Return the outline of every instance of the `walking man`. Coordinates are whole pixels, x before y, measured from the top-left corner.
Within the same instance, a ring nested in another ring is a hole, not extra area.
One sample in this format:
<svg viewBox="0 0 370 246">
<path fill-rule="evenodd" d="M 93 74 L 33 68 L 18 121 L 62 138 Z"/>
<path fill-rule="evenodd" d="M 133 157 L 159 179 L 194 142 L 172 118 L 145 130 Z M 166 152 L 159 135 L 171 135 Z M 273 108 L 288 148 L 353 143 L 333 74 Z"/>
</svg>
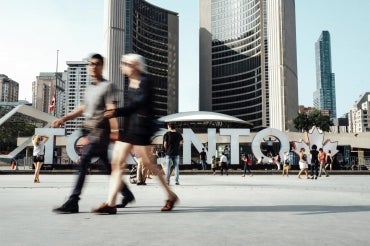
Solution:
<svg viewBox="0 0 370 246">
<path fill-rule="evenodd" d="M 104 117 L 104 111 L 110 109 L 115 109 L 114 100 L 112 91 L 112 83 L 102 78 L 104 58 L 99 54 L 93 54 L 88 61 L 88 71 L 91 78 L 92 84 L 85 89 L 84 102 L 78 107 L 61 118 L 56 120 L 52 123 L 52 127 L 58 127 L 68 121 L 76 118 L 84 114 L 87 120 L 83 123 L 83 131 L 87 138 L 88 142 L 87 146 L 83 149 L 80 160 L 78 176 L 72 193 L 67 201 L 60 207 L 53 209 L 53 212 L 60 213 L 79 213 L 79 208 L 78 204 L 89 165 L 93 157 L 99 157 L 101 161 L 105 164 L 110 173 L 111 167 L 108 158 L 108 146 L 111 138 L 113 141 L 118 139 L 118 122 L 116 118 L 108 119 Z M 125 185 L 125 189 L 120 192 L 126 194 L 121 207 L 134 200 L 134 196 Z"/>
<path fill-rule="evenodd" d="M 171 162 L 173 166 L 175 171 L 175 179 L 176 185 L 179 185 L 179 156 L 180 146 L 183 142 L 183 138 L 181 134 L 180 133 L 176 131 L 174 123 L 170 122 L 167 125 L 168 129 L 163 138 L 163 145 L 166 156 L 165 158 L 167 167 L 166 176 L 166 180 L 168 184 L 170 184 L 171 168 Z"/>
</svg>

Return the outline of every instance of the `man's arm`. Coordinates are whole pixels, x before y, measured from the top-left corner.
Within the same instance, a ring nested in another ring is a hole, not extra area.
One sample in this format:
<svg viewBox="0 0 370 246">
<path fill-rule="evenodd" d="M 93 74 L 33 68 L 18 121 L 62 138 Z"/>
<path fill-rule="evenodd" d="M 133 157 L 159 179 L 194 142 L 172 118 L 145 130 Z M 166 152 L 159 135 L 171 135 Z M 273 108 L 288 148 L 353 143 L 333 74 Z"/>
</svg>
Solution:
<svg viewBox="0 0 370 246">
<path fill-rule="evenodd" d="M 81 105 L 74 110 L 70 112 L 61 118 L 56 120 L 52 123 L 52 127 L 56 128 L 63 124 L 67 121 L 74 119 L 77 117 L 82 115 L 85 109 L 85 106 L 83 105 Z"/>
</svg>

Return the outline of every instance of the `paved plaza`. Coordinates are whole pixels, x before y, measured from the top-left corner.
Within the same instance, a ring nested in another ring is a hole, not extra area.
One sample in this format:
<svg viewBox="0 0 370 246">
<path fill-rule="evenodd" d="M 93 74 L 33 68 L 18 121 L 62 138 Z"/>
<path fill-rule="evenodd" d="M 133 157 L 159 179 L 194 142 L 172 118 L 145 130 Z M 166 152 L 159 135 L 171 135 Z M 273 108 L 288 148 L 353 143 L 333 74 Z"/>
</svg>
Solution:
<svg viewBox="0 0 370 246">
<path fill-rule="evenodd" d="M 201 245 L 333 245 L 348 245 L 357 246 L 370 244 L 370 175 L 334 175 L 316 180 L 299 179 L 294 175 L 283 177 L 279 175 L 256 175 L 243 178 L 239 175 L 220 176 L 206 175 L 182 175 L 180 181 L 181 185 L 172 187 L 181 200 L 172 212 L 159 212 L 166 198 L 162 189 L 154 179 L 148 180 L 146 186 L 130 185 L 136 197 L 136 203 L 129 204 L 127 208 L 120 209 L 116 215 L 99 215 L 90 213 L 90 209 L 106 200 L 108 191 L 108 175 L 89 175 L 80 202 L 80 214 L 55 214 L 50 211 L 65 201 L 70 193 L 76 176 L 72 174 L 60 175 L 44 174 L 40 176 L 41 183 L 34 185 L 32 174 L 19 175 L 1 174 L 0 179 L 0 245 L 144 245 L 196 246 Z"/>
</svg>

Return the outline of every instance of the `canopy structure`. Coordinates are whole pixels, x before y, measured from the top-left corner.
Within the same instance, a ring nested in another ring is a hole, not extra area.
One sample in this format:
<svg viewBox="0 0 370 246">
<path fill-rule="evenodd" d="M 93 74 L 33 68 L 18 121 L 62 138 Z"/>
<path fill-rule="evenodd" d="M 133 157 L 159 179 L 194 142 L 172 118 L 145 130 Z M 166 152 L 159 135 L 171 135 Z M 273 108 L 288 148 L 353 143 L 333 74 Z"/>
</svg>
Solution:
<svg viewBox="0 0 370 246">
<path fill-rule="evenodd" d="M 183 128 L 190 128 L 194 130 L 192 131 L 199 132 L 204 132 L 208 128 L 217 128 L 215 129 L 224 128 L 252 128 L 253 124 L 232 116 L 227 115 L 219 113 L 204 111 L 191 111 L 187 112 L 183 112 L 170 115 L 159 118 L 158 120 L 166 123 L 170 122 L 174 122 L 176 125 L 176 127 Z"/>
</svg>

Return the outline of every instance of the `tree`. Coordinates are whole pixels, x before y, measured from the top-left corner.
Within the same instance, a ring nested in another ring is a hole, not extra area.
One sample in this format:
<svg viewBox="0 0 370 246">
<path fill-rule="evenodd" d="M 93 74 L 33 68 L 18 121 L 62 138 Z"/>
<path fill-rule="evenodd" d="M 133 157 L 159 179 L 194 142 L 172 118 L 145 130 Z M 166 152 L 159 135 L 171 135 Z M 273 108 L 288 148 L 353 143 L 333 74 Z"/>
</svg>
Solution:
<svg viewBox="0 0 370 246">
<path fill-rule="evenodd" d="M 15 122 L 9 121 L 11 122 L 6 122 L 2 125 L 0 127 L 0 133 L 1 137 L 0 142 L 0 151 L 3 151 L 8 152 L 16 148 L 17 146 L 17 137 L 28 137 L 34 135 L 35 127 L 35 125 L 23 122 Z"/>
<path fill-rule="evenodd" d="M 298 113 L 297 117 L 293 120 L 294 125 L 297 130 L 302 131 L 308 131 L 314 126 L 315 126 L 326 132 L 330 131 L 330 126 L 334 125 L 329 116 L 325 115 L 322 114 L 320 110 L 316 109 L 314 109 L 307 114 L 305 113 Z"/>
</svg>

